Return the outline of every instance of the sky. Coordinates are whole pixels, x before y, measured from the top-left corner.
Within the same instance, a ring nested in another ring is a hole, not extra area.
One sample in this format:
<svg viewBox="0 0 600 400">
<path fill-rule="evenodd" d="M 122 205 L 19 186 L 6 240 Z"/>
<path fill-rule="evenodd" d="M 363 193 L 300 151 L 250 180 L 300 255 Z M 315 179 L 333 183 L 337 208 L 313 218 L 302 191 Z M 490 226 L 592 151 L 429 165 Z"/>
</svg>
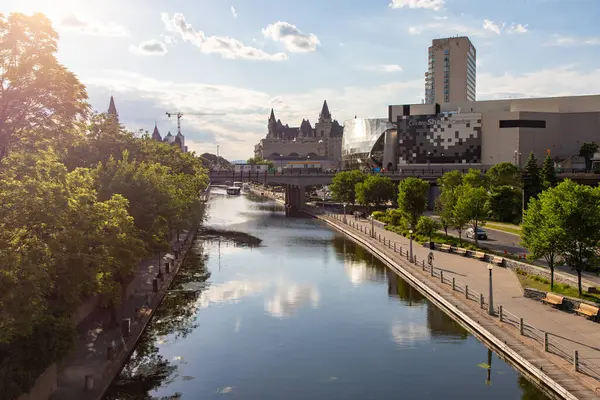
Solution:
<svg viewBox="0 0 600 400">
<path fill-rule="evenodd" d="M 340 122 L 353 117 L 387 117 L 387 105 L 420 103 L 424 96 L 424 76 L 427 66 L 427 49 L 433 38 L 468 35 L 477 50 L 477 100 L 600 93 L 600 28 L 597 24 L 600 8 L 599 0 L 251 0 L 170 0 L 102 0 L 2 0 L 0 13 L 41 11 L 47 15 L 60 35 L 58 59 L 85 83 L 93 110 L 107 111 L 110 95 L 114 96 L 121 122 L 130 130 L 153 130 L 155 122 L 163 136 L 169 131 L 176 133 L 176 120 L 167 118 L 166 112 L 183 112 L 182 129 L 189 149 L 199 153 L 220 151 L 220 155 L 231 160 L 253 157 L 254 145 L 266 135 L 271 107 L 284 124 L 299 126 L 303 118 L 316 122 L 324 100 L 328 102 L 332 116 Z"/>
</svg>

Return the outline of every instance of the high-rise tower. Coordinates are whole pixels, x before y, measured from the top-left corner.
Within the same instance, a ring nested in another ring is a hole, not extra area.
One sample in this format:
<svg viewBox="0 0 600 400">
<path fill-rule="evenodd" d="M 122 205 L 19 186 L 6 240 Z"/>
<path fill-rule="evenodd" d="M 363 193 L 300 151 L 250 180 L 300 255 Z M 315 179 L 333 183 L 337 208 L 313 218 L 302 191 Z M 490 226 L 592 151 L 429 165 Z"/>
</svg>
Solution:
<svg viewBox="0 0 600 400">
<path fill-rule="evenodd" d="M 451 37 L 453 38 L 434 39 L 428 51 L 428 70 L 425 74 L 425 102 L 429 104 L 438 103 L 476 101 L 476 50 L 468 37 Z"/>
</svg>

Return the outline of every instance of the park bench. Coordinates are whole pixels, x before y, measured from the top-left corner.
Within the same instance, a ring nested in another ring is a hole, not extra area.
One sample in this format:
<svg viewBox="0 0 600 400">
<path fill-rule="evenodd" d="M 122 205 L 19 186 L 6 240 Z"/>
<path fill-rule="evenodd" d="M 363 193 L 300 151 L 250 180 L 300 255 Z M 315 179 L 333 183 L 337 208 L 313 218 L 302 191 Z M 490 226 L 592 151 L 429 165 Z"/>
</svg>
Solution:
<svg viewBox="0 0 600 400">
<path fill-rule="evenodd" d="M 476 252 L 473 253 L 473 257 L 480 260 L 484 260 L 485 256 L 485 253 L 476 251 Z"/>
<path fill-rule="evenodd" d="M 600 310 L 600 308 L 583 303 L 580 303 L 579 308 L 574 311 L 578 314 L 581 314 L 591 318 L 596 318 Z"/>
<path fill-rule="evenodd" d="M 454 250 L 455 253 L 458 254 L 465 256 L 467 254 L 467 250 L 463 248 L 455 247 Z"/>
<path fill-rule="evenodd" d="M 452 248 L 451 245 L 447 244 L 441 244 L 440 249 L 443 251 L 451 252 Z"/>
<path fill-rule="evenodd" d="M 548 292 L 546 295 L 546 297 L 542 299 L 542 302 L 553 305 L 554 306 L 559 306 L 563 304 L 564 296 L 562 296 Z"/>
<path fill-rule="evenodd" d="M 137 315 L 135 316 L 139 319 L 141 319 L 143 318 L 151 315 L 151 309 L 148 308 L 144 306 L 137 310 Z"/>
<path fill-rule="evenodd" d="M 497 265 L 503 265 L 504 259 L 504 258 L 498 256 L 494 256 L 492 259 L 492 262 Z"/>
</svg>

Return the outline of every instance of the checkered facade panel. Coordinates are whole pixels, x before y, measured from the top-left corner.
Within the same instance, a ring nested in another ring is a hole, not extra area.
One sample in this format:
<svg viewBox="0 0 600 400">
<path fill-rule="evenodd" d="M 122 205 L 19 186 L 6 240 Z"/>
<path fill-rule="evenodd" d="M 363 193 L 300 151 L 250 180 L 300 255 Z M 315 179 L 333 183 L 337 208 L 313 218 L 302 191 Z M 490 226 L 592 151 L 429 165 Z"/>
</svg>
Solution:
<svg viewBox="0 0 600 400">
<path fill-rule="evenodd" d="M 430 163 L 434 164 L 447 163 L 481 163 L 481 113 L 462 113 L 460 114 L 442 114 L 436 115 L 398 116 L 396 124 L 398 128 L 398 150 L 399 164 L 425 164 Z"/>
</svg>

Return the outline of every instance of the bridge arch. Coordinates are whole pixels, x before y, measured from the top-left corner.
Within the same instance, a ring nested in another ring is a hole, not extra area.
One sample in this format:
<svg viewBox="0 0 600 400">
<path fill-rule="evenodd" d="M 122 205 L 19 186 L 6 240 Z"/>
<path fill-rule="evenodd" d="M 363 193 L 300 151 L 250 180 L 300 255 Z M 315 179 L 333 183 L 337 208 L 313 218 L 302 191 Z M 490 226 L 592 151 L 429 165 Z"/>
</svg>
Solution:
<svg viewBox="0 0 600 400">
<path fill-rule="evenodd" d="M 295 152 L 290 153 L 288 156 L 291 157 L 299 157 L 299 154 Z"/>
<path fill-rule="evenodd" d="M 316 153 L 312 152 L 311 152 L 307 154 L 307 157 L 314 158 L 319 156 Z"/>
</svg>

